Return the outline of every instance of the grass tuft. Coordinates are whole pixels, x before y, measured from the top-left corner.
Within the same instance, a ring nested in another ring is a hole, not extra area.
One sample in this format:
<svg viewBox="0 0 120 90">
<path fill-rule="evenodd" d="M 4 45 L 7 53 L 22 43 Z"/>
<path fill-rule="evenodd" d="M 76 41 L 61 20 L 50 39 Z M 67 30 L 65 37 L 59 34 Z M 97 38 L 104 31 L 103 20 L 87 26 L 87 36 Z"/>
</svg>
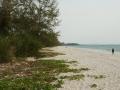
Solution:
<svg viewBox="0 0 120 90">
<path fill-rule="evenodd" d="M 80 80 L 84 78 L 86 76 L 82 74 L 78 75 L 74 75 L 70 76 L 62 76 L 59 78 L 63 79 L 76 80 Z"/>
<path fill-rule="evenodd" d="M 106 77 L 103 75 L 88 75 L 88 77 L 93 77 L 95 79 L 102 79 Z"/>
<path fill-rule="evenodd" d="M 97 88 L 97 84 L 93 84 L 89 87 L 93 88 Z"/>
<path fill-rule="evenodd" d="M 82 70 L 76 69 L 71 69 L 70 70 L 69 65 L 67 65 L 65 61 L 61 60 L 41 60 L 37 61 L 24 61 L 17 63 L 13 64 L 13 66 L 7 65 L 1 65 L 0 68 L 0 90 L 31 90 L 54 90 L 60 87 L 64 83 L 62 79 L 59 80 L 59 79 L 55 77 L 61 73 L 75 72 L 79 72 Z M 85 77 L 83 76 L 85 75 L 75 75 L 67 77 L 68 78 L 71 80 L 79 80 Z M 55 84 L 51 84 L 54 82 L 56 82 Z"/>
<path fill-rule="evenodd" d="M 61 55 L 65 55 L 65 54 L 57 52 L 52 51 L 54 50 L 47 49 L 44 49 L 40 50 L 38 55 L 35 57 L 39 58 L 43 57 L 42 58 L 46 57 L 44 58 L 48 57 L 47 58 L 56 56 Z"/>
<path fill-rule="evenodd" d="M 74 64 L 72 63 L 77 63 L 77 61 L 70 61 L 66 63 Z"/>
</svg>

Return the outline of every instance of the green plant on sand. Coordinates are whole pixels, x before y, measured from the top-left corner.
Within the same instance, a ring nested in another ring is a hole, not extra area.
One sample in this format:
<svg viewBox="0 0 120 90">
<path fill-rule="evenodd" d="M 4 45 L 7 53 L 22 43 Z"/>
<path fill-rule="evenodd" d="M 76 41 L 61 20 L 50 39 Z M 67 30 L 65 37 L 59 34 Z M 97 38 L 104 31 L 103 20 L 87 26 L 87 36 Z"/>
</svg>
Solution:
<svg viewBox="0 0 120 90">
<path fill-rule="evenodd" d="M 32 62 L 24 61 L 19 63 L 19 66 L 18 64 L 14 64 L 14 69 L 13 67 L 11 71 L 10 72 L 7 66 L 5 70 L 4 68 L 4 71 L 0 71 L 1 75 L 0 73 L 0 89 L 9 90 L 22 90 L 20 89 L 25 90 L 53 90 L 59 87 L 62 87 L 60 86 L 64 83 L 63 81 L 58 79 L 59 78 L 55 77 L 61 73 L 73 72 L 73 73 L 78 69 L 71 69 L 70 70 L 69 65 L 67 65 L 65 61 L 61 60 L 39 60 L 34 62 L 30 61 Z M 77 76 L 67 77 L 72 80 L 79 79 L 83 78 L 85 76 L 83 75 L 75 75 Z M 51 83 L 55 82 L 57 83 L 53 84 Z"/>
</svg>

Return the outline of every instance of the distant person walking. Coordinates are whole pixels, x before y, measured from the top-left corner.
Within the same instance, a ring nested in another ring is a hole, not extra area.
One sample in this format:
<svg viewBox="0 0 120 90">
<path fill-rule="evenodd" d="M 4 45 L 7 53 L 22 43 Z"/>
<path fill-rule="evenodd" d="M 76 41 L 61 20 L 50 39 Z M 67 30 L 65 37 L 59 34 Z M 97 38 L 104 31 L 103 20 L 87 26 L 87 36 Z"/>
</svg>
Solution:
<svg viewBox="0 0 120 90">
<path fill-rule="evenodd" d="M 115 51 L 113 47 L 112 49 L 112 53 L 113 55 Z"/>
</svg>

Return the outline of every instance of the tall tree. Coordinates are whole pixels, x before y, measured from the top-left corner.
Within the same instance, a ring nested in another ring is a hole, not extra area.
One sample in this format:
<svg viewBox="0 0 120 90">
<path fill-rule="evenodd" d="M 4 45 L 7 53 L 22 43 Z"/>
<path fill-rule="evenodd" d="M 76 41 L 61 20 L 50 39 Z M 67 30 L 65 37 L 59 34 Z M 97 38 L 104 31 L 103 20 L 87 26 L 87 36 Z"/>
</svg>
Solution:
<svg viewBox="0 0 120 90">
<path fill-rule="evenodd" d="M 24 31 L 24 29 L 29 32 L 34 32 L 38 31 L 37 33 L 38 35 L 39 31 L 44 30 L 50 32 L 48 31 L 53 31 L 54 27 L 58 24 L 58 19 L 57 19 L 59 12 L 59 10 L 57 8 L 56 1 L 54 0 L 3 0 L 2 2 L 1 13 L 0 22 L 1 20 L 0 26 L 1 24 L 1 28 L 5 26 L 6 24 L 6 26 L 11 23 L 11 25 L 13 25 L 12 29 L 14 29 L 14 31 L 18 31 L 23 29 Z M 9 23 L 10 19 L 12 19 L 12 22 Z M 26 25 L 27 23 L 27 27 Z M 32 28 L 31 26 L 32 24 Z"/>
<path fill-rule="evenodd" d="M 12 7 L 11 4 L 11 0 L 4 0 L 2 1 L 1 2 L 0 18 L 0 35 L 8 34 L 9 33 L 10 25 L 11 21 L 10 23 L 11 19 L 11 15 L 10 15 Z"/>
<path fill-rule="evenodd" d="M 58 34 L 54 31 L 56 25 L 57 26 L 59 22 L 58 18 L 59 12 L 58 8 L 57 10 L 57 5 L 56 0 L 4 0 L 1 2 L 0 15 L 0 36 L 4 35 L 5 39 L 7 36 L 7 40 L 10 39 L 8 45 L 10 45 L 7 50 L 11 51 L 12 50 L 16 50 L 11 52 L 18 53 L 14 55 L 31 55 L 39 50 L 40 46 L 51 46 L 55 45 L 59 43 L 57 37 Z"/>
</svg>

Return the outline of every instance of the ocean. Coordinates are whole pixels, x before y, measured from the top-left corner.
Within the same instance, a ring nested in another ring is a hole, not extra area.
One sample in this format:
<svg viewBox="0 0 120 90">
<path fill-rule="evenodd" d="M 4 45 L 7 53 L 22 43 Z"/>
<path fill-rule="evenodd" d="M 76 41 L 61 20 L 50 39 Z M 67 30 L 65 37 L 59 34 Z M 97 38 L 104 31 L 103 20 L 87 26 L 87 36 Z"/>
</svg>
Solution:
<svg viewBox="0 0 120 90">
<path fill-rule="evenodd" d="M 67 45 L 67 46 L 79 48 L 86 48 L 93 49 L 102 50 L 111 51 L 113 47 L 115 51 L 120 52 L 120 45 Z"/>
</svg>

